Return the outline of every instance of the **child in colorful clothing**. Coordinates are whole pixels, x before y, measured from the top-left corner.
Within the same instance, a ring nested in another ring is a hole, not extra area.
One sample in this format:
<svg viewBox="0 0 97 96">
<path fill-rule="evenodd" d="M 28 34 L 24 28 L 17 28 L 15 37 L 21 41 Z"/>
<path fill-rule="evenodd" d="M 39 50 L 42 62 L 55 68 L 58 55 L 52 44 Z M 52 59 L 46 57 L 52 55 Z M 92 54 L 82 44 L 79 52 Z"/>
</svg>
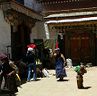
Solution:
<svg viewBox="0 0 97 96">
<path fill-rule="evenodd" d="M 85 66 L 81 64 L 81 65 L 76 67 L 75 70 L 77 73 L 77 77 L 76 75 L 77 81 L 77 85 L 78 89 L 83 89 L 84 88 L 83 83 L 83 77 L 84 73 L 87 73 Z"/>
</svg>

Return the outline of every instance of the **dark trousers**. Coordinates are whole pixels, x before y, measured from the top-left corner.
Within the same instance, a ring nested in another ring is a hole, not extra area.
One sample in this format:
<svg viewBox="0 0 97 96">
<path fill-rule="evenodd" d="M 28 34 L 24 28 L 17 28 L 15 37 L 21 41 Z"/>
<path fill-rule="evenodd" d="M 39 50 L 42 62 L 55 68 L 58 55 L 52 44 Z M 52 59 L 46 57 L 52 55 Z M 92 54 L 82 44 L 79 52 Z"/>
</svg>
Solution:
<svg viewBox="0 0 97 96">
<path fill-rule="evenodd" d="M 83 76 L 81 75 L 77 75 L 77 86 L 79 89 L 83 88 Z"/>
</svg>

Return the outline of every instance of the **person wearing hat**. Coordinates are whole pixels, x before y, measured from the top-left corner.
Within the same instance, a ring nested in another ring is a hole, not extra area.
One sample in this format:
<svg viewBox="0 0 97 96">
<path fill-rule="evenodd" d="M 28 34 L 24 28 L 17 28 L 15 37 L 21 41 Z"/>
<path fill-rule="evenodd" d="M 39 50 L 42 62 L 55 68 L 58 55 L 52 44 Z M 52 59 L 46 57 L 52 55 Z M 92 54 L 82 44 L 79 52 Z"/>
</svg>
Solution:
<svg viewBox="0 0 97 96">
<path fill-rule="evenodd" d="M 59 80 L 63 80 L 63 78 L 67 76 L 65 69 L 65 62 L 66 64 L 65 58 L 62 53 L 61 53 L 59 48 L 56 48 L 55 51 L 54 55 L 55 59 L 55 66 L 56 74 L 56 78 L 59 78 Z"/>
<path fill-rule="evenodd" d="M 27 63 L 27 71 L 28 69 L 27 73 L 28 71 L 27 78 L 28 83 L 31 79 L 31 75 L 32 71 L 33 68 L 33 80 L 36 80 L 36 64 L 35 60 L 36 62 L 35 52 L 34 48 L 30 48 L 30 46 L 27 51 L 26 57 Z"/>
</svg>

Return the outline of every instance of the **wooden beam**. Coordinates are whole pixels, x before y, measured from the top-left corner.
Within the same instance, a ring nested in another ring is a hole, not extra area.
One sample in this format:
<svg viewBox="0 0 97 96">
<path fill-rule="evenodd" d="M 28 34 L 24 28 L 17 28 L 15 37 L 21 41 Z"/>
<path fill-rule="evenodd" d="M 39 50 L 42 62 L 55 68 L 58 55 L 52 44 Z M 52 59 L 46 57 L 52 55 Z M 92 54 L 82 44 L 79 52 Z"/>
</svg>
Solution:
<svg viewBox="0 0 97 96">
<path fill-rule="evenodd" d="M 28 16 L 29 17 L 34 18 L 32 19 L 43 20 L 43 16 L 40 14 L 39 14 L 33 10 L 29 8 L 28 8 L 25 6 L 16 2 L 17 1 L 11 0 L 10 1 L 1 3 L 0 5 L 0 9 L 1 8 L 5 11 L 11 9 L 21 13 Z"/>
</svg>

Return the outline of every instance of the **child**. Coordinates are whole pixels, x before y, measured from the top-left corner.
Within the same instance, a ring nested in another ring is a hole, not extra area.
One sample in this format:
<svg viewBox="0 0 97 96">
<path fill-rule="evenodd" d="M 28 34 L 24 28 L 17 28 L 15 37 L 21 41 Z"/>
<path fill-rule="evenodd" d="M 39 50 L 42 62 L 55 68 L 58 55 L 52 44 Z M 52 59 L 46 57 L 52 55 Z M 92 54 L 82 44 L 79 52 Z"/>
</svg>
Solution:
<svg viewBox="0 0 97 96">
<path fill-rule="evenodd" d="M 87 72 L 84 65 L 80 64 L 82 65 L 76 67 L 75 70 L 77 73 L 77 77 L 76 75 L 77 81 L 77 85 L 78 89 L 83 89 L 84 88 L 83 83 L 83 77 L 84 73 L 88 73 Z"/>
</svg>

